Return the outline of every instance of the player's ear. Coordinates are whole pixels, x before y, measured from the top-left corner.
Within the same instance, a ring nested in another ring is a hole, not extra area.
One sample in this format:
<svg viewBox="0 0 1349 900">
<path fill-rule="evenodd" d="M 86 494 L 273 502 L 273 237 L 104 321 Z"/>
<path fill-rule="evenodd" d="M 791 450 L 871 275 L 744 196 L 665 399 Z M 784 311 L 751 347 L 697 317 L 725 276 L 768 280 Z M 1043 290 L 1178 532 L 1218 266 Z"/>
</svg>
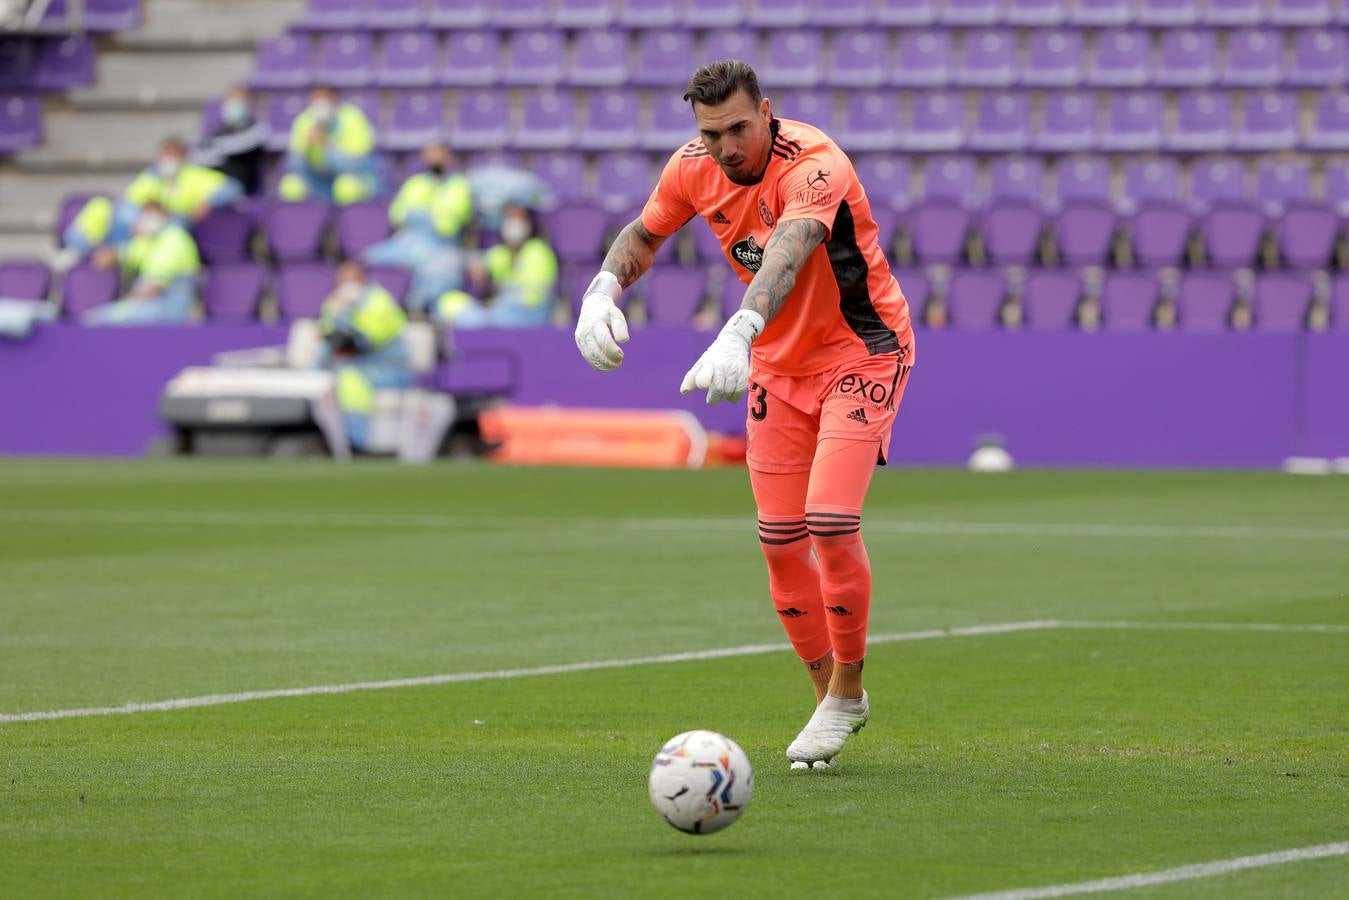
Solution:
<svg viewBox="0 0 1349 900">
<path fill-rule="evenodd" d="M 766 124 L 771 122 L 772 118 L 772 108 L 770 99 L 766 96 L 761 99 L 760 108 L 760 112 L 763 120 Z"/>
</svg>

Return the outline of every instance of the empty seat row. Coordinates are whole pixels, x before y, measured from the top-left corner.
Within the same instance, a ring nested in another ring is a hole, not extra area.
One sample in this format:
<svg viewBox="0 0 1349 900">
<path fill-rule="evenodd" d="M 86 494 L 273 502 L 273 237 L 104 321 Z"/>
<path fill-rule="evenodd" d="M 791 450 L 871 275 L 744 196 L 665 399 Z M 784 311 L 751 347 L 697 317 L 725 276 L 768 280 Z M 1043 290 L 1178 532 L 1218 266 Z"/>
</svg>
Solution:
<svg viewBox="0 0 1349 900">
<path fill-rule="evenodd" d="M 92 40 L 86 37 L 0 37 L 0 86 L 7 92 L 34 92 L 63 91 L 92 84 L 94 79 L 94 49 Z"/>
<path fill-rule="evenodd" d="M 77 3 L 72 0 L 50 0 L 43 12 L 37 30 L 46 32 L 53 31 L 63 32 L 80 30 L 98 33 L 125 31 L 138 27 L 141 21 L 141 0 L 83 0 Z"/>
<path fill-rule="evenodd" d="M 43 126 L 42 105 L 38 96 L 0 93 L 0 156 L 39 146 L 43 139 Z"/>
<path fill-rule="evenodd" d="M 906 30 L 894 35 L 879 30 L 847 29 L 830 34 L 814 29 L 772 32 L 761 41 L 752 32 L 714 31 L 698 42 L 690 31 L 583 31 L 569 42 L 561 30 L 451 32 L 443 42 L 431 31 L 388 32 L 380 39 L 370 32 L 327 33 L 314 40 L 302 32 L 262 41 L 251 83 L 260 88 L 296 88 L 321 83 L 342 87 L 401 86 L 554 85 L 679 87 L 697 65 L 711 59 L 738 58 L 754 64 L 766 90 L 797 87 L 1091 86 L 1105 88 L 1153 86 L 1331 86 L 1343 83 L 1346 73 L 1346 40 L 1343 27 L 1299 30 L 1287 38 L 1277 30 L 1245 29 L 1224 35 L 1211 31 L 1175 28 L 1153 37 L 1142 30 L 1108 29 L 1095 34 L 1055 29 L 1035 29 L 1021 42 L 1013 31 L 984 28 L 959 34 L 944 31 Z"/>
</svg>

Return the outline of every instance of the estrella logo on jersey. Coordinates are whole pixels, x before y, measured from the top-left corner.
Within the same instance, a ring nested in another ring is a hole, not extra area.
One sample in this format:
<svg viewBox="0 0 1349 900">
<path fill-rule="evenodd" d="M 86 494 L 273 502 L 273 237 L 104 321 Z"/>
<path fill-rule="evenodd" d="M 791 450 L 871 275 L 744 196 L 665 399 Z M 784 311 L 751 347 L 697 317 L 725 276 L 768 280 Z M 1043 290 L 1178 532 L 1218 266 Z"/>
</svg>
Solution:
<svg viewBox="0 0 1349 900">
<path fill-rule="evenodd" d="M 737 243 L 731 248 L 731 255 L 745 268 L 749 271 L 757 273 L 762 265 L 763 257 L 763 249 L 752 234 Z"/>
</svg>

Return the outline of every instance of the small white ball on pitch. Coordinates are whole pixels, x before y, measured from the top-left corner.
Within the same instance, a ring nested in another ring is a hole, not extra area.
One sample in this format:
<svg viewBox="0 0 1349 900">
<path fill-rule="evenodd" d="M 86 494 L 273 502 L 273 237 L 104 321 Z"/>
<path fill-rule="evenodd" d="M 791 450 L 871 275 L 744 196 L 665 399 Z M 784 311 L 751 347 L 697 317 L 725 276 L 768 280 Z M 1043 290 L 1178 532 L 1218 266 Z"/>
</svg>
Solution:
<svg viewBox="0 0 1349 900">
<path fill-rule="evenodd" d="M 673 827 L 690 834 L 710 834 L 724 829 L 736 821 L 749 803 L 753 786 L 752 770 L 746 753 L 732 740 L 714 731 L 696 730 L 680 734 L 666 742 L 654 759 L 648 781 L 649 793 L 652 804 L 665 821 Z"/>
</svg>

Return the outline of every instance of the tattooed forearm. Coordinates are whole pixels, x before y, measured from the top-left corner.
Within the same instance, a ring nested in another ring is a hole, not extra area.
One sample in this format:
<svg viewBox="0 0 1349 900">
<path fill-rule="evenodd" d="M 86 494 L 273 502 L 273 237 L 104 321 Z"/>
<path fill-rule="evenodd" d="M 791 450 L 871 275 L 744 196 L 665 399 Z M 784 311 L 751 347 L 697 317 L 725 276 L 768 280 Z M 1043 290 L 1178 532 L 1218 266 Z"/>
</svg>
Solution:
<svg viewBox="0 0 1349 900">
<path fill-rule="evenodd" d="M 741 308 L 755 310 L 768 322 L 782 307 L 808 257 L 825 238 L 826 228 L 820 221 L 809 219 L 795 219 L 781 222 L 770 237 L 764 251 L 761 267 L 747 288 Z"/>
<path fill-rule="evenodd" d="M 627 288 L 649 268 L 655 255 L 667 238 L 649 233 L 639 218 L 622 229 L 611 246 L 602 265 L 602 270 L 615 274 L 623 288 Z"/>
</svg>

